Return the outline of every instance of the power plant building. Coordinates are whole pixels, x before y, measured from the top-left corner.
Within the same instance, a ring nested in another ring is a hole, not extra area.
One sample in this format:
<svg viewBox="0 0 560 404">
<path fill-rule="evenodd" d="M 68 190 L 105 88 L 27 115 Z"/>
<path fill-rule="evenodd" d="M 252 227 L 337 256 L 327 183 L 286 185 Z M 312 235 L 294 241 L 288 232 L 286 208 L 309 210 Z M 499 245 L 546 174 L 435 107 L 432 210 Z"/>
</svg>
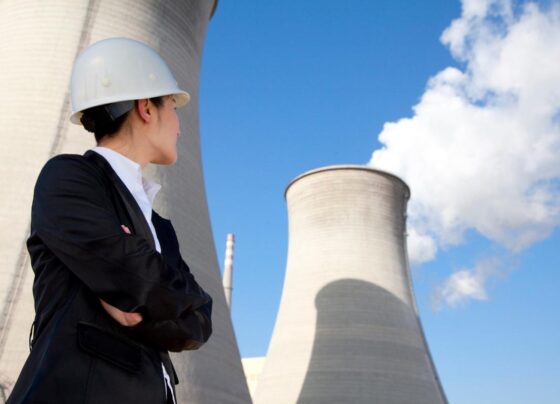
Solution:
<svg viewBox="0 0 560 404">
<path fill-rule="evenodd" d="M 177 386 L 178 402 L 199 403 L 249 403 L 250 399 L 224 293 L 211 230 L 201 166 L 198 114 L 198 97 L 201 56 L 207 25 L 216 5 L 216 0 L 51 0 L 5 0 L 0 3 L 0 49 L 3 79 L 1 84 L 2 136 L 0 179 L 3 192 L 0 201 L 0 285 L 0 403 L 7 397 L 29 352 L 28 337 L 34 314 L 32 294 L 33 277 L 25 244 L 28 234 L 33 187 L 40 169 L 49 158 L 60 153 L 82 153 L 95 145 L 93 135 L 70 123 L 69 88 L 71 68 L 76 57 L 89 44 L 108 37 L 122 36 L 140 40 L 155 49 L 168 63 L 180 86 L 191 94 L 193 101 L 185 108 L 178 110 L 182 131 L 178 144 L 179 160 L 173 167 L 153 168 L 149 175 L 164 186 L 156 199 L 155 208 L 163 216 L 172 219 L 182 247 L 182 254 L 199 282 L 214 297 L 213 316 L 214 332 L 209 342 L 199 351 L 171 355 L 181 383 Z"/>
<path fill-rule="evenodd" d="M 289 221 L 289 245 L 284 286 L 278 315 L 264 366 L 253 397 L 255 404 L 316 403 L 333 403 L 434 404 L 447 402 L 420 325 L 410 278 L 406 247 L 406 206 L 410 194 L 407 185 L 396 176 L 362 166 L 332 166 L 308 172 L 294 179 L 286 190 Z"/>
<path fill-rule="evenodd" d="M 198 115 L 198 98 L 201 56 L 207 26 L 218 0 L 49 0 L 5 0 L 0 3 L 0 51 L 3 76 L 0 106 L 2 123 L 0 225 L 0 404 L 7 398 L 29 352 L 28 337 L 34 314 L 32 291 L 33 276 L 25 243 L 29 234 L 31 205 L 34 183 L 41 168 L 50 157 L 63 153 L 82 153 L 95 145 L 93 135 L 70 123 L 69 82 L 74 58 L 91 43 L 108 37 L 122 36 L 140 40 L 155 49 L 168 63 L 180 86 L 193 96 L 188 107 L 178 110 L 182 132 L 178 145 L 179 160 L 173 167 L 150 167 L 148 175 L 164 186 L 156 198 L 155 210 L 173 221 L 184 257 L 199 283 L 213 296 L 213 333 L 209 342 L 198 351 L 171 355 L 180 381 L 177 387 L 177 402 L 200 404 L 245 404 L 251 400 L 230 317 L 232 265 L 221 279 L 211 230 L 201 163 Z M 361 166 L 333 166 L 311 171 L 296 178 L 286 189 L 289 218 L 289 248 L 284 287 L 279 311 L 267 357 L 245 361 L 255 404 L 326 403 L 447 403 L 423 333 L 413 295 L 406 250 L 406 207 L 410 192 L 405 183 L 393 175 Z M 233 235 L 229 245 L 229 265 L 233 256 Z"/>
</svg>

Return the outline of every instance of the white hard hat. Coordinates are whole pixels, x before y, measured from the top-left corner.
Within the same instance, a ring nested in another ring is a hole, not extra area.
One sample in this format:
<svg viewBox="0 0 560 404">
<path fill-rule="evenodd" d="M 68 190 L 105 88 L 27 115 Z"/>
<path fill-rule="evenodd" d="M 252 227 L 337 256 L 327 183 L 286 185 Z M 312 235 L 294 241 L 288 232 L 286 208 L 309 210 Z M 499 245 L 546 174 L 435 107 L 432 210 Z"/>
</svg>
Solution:
<svg viewBox="0 0 560 404">
<path fill-rule="evenodd" d="M 164 60 L 151 48 L 141 42 L 127 38 L 110 38 L 95 43 L 86 48 L 78 57 L 74 64 L 71 79 L 71 100 L 72 114 L 69 120 L 78 125 L 83 111 L 92 107 L 126 101 L 149 98 L 173 94 L 177 108 L 186 105 L 190 99 L 190 95 L 186 91 L 181 90 Z"/>
</svg>

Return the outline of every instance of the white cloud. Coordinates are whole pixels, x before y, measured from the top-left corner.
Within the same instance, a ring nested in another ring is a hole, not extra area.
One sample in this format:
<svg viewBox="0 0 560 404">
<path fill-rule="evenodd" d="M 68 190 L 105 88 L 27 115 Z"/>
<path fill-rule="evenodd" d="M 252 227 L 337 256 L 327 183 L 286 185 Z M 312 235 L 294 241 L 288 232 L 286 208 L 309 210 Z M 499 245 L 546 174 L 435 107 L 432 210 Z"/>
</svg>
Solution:
<svg viewBox="0 0 560 404">
<path fill-rule="evenodd" d="M 432 297 L 432 301 L 434 308 L 439 309 L 445 304 L 451 307 L 461 306 L 471 299 L 480 300 L 488 300 L 486 288 L 486 284 L 490 277 L 498 275 L 500 268 L 500 263 L 495 259 L 482 260 L 472 269 L 461 269 L 452 274 L 443 284 L 436 288 Z"/>
<path fill-rule="evenodd" d="M 514 12 L 510 0 L 463 0 L 463 13 L 444 32 L 441 39 L 464 68 L 447 67 L 430 79 L 418 104 L 413 107 L 414 116 L 385 124 L 378 138 L 384 146 L 373 153 L 369 165 L 398 174 L 411 186 L 412 194 L 409 209 L 409 249 L 412 262 L 421 262 L 434 258 L 438 248 L 462 243 L 465 232 L 471 229 L 512 251 L 517 252 L 548 236 L 560 222 L 560 3 L 555 3 L 546 10 L 529 1 Z M 458 285 L 473 285 L 472 279 L 463 274 L 453 278 Z M 483 296 L 472 292 L 471 297 Z"/>
<path fill-rule="evenodd" d="M 415 229 L 411 229 L 408 233 L 407 241 L 407 245 L 408 253 L 411 263 L 420 263 L 430 261 L 434 259 L 437 251 L 436 241 L 431 237 L 426 235 L 422 235 L 418 233 Z"/>
</svg>

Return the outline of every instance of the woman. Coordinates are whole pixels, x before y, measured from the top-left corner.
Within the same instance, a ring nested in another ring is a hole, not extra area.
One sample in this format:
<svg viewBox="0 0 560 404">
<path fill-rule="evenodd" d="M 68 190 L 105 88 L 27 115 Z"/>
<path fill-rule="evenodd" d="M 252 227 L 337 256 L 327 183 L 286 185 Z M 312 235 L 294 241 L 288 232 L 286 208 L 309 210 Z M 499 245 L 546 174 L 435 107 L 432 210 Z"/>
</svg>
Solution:
<svg viewBox="0 0 560 404">
<path fill-rule="evenodd" d="M 180 254 L 177 238 L 170 222 L 152 211 L 152 202 L 160 186 L 142 177 L 142 168 L 149 164 L 173 164 L 177 159 L 176 143 L 180 133 L 179 122 L 175 109 L 189 102 L 189 94 L 180 89 L 164 61 L 152 49 L 141 43 L 127 38 L 113 38 L 94 43 L 80 55 L 74 65 L 71 84 L 72 122 L 79 123 L 95 135 L 97 146 L 83 155 L 59 155 L 48 161 L 38 177 L 33 200 L 31 234 L 27 244 L 35 274 L 34 291 L 36 314 L 31 352 L 8 401 L 14 403 L 175 403 L 174 385 L 177 380 L 167 351 L 179 351 L 198 348 L 209 338 L 211 331 L 211 299 L 196 282 Z"/>
</svg>

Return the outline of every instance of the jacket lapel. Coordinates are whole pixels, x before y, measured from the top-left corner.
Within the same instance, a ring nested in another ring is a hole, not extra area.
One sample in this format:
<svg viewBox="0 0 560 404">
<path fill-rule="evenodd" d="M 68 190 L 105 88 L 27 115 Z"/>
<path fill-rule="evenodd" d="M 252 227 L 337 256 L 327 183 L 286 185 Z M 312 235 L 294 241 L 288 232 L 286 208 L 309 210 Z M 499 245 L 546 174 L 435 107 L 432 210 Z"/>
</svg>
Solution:
<svg viewBox="0 0 560 404">
<path fill-rule="evenodd" d="M 151 247 L 155 250 L 155 242 L 152 233 L 138 204 L 128 189 L 112 168 L 105 158 L 93 151 L 89 150 L 84 154 L 84 157 L 99 167 L 106 175 L 114 186 L 124 205 L 129 214 L 134 229 L 136 234 L 144 238 L 149 242 Z"/>
<path fill-rule="evenodd" d="M 173 265 L 180 265 L 181 258 L 179 246 L 177 238 L 171 222 L 167 219 L 161 217 L 156 211 L 152 211 L 152 223 L 155 229 L 161 248 L 161 254 L 164 256 L 165 260 Z"/>
</svg>

